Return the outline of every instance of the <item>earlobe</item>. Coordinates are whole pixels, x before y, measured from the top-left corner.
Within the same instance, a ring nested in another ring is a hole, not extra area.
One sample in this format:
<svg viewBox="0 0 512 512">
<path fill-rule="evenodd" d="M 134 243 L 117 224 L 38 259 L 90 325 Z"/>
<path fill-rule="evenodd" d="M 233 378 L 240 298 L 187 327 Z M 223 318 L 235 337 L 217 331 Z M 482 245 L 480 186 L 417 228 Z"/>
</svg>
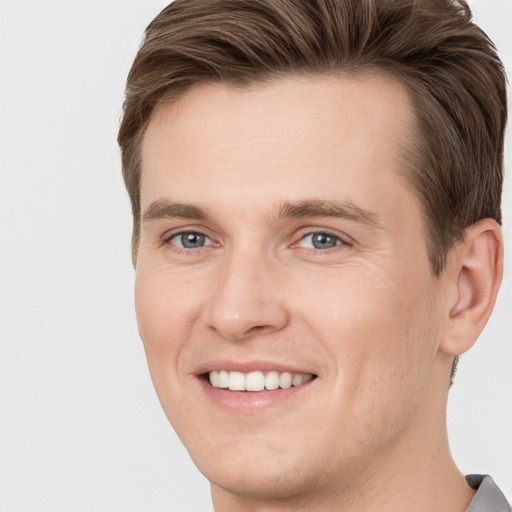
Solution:
<svg viewBox="0 0 512 512">
<path fill-rule="evenodd" d="M 503 268 L 503 240 L 501 230 L 498 224 L 492 219 L 484 219 L 467 229 L 464 240 L 456 247 L 451 263 L 450 273 L 452 281 L 450 285 L 455 292 L 453 302 L 449 306 L 448 330 L 442 340 L 440 348 L 443 352 L 453 356 L 462 354 L 473 346 L 488 320 L 493 309 L 502 278 Z"/>
</svg>

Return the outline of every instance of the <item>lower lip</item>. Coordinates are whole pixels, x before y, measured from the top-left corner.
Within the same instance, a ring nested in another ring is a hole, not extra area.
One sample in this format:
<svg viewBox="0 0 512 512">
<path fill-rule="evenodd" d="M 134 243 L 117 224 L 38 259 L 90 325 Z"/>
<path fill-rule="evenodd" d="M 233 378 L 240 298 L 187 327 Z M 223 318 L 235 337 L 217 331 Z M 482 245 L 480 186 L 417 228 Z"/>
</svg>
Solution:
<svg viewBox="0 0 512 512">
<path fill-rule="evenodd" d="M 280 389 L 269 391 L 250 392 L 248 391 L 232 391 L 225 389 L 212 387 L 203 377 L 199 378 L 202 389 L 206 396 L 215 404 L 221 407 L 235 411 L 245 413 L 252 413 L 281 405 L 293 399 L 311 387 L 316 382 L 316 378 L 305 384 L 298 386 L 293 386 L 287 389 Z"/>
</svg>

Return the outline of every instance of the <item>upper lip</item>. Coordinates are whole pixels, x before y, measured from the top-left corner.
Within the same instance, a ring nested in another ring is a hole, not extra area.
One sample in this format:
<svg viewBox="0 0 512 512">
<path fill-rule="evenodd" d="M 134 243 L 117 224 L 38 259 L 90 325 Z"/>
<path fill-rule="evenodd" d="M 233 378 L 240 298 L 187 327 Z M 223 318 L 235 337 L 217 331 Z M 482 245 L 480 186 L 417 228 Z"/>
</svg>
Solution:
<svg viewBox="0 0 512 512">
<path fill-rule="evenodd" d="M 307 371 L 303 366 L 294 366 L 273 361 L 263 360 L 240 361 L 228 360 L 212 360 L 201 364 L 196 368 L 195 373 L 197 375 L 203 375 L 211 371 L 218 371 L 222 370 L 231 371 L 237 371 L 243 373 L 249 373 L 255 371 L 260 371 L 264 372 L 268 371 L 287 372 L 295 374 L 310 374 L 314 375 L 316 374 L 308 369 Z"/>
</svg>

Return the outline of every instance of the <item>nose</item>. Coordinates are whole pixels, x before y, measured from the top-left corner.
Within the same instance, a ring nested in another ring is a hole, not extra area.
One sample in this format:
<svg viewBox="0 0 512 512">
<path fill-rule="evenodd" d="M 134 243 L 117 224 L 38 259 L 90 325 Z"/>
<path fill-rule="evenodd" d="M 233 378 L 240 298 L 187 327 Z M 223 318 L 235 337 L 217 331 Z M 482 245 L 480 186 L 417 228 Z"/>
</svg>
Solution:
<svg viewBox="0 0 512 512">
<path fill-rule="evenodd" d="M 261 334 L 280 331 L 289 323 L 289 313 L 284 301 L 284 290 L 281 284 L 280 274 L 278 266 L 260 253 L 259 255 L 247 254 L 233 254 L 218 274 L 215 281 L 215 288 L 205 311 L 206 321 L 209 327 L 226 339 L 240 341 Z"/>
</svg>

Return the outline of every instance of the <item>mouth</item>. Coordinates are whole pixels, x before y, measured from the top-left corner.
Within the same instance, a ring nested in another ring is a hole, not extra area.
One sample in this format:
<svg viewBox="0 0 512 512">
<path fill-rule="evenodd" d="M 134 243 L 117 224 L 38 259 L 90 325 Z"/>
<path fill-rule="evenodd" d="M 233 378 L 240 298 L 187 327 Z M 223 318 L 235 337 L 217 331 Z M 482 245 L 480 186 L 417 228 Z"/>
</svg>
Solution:
<svg viewBox="0 0 512 512">
<path fill-rule="evenodd" d="M 302 403 L 308 397 L 314 397 L 309 390 L 316 388 L 315 384 L 318 379 L 318 375 L 300 367 L 293 367 L 289 365 L 271 361 L 244 361 L 217 360 L 206 362 L 198 368 L 195 373 L 205 397 L 220 410 L 251 417 L 264 413 L 263 418 L 267 417 L 266 410 L 270 413 L 278 407 L 293 408 Z"/>
<path fill-rule="evenodd" d="M 253 371 L 245 373 L 239 371 L 217 370 L 212 370 L 203 375 L 212 388 L 224 389 L 231 391 L 256 393 L 263 391 L 273 391 L 281 389 L 288 389 L 305 385 L 313 380 L 318 376 L 308 373 L 294 373 L 285 371 L 281 372 L 275 371 Z"/>
</svg>

